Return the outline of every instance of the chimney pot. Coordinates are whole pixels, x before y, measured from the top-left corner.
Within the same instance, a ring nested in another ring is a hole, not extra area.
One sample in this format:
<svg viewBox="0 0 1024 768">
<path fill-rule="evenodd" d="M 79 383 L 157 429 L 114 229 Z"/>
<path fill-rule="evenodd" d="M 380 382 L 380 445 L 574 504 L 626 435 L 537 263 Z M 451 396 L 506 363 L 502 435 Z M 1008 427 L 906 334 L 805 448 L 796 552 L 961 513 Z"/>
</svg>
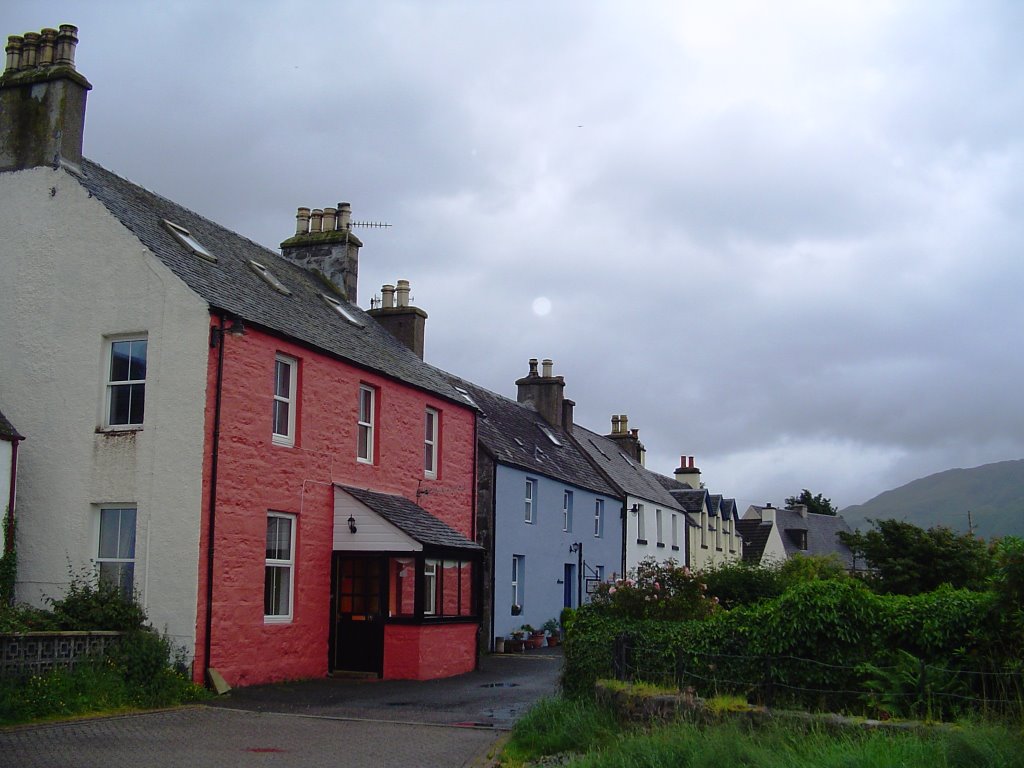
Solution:
<svg viewBox="0 0 1024 768">
<path fill-rule="evenodd" d="M 384 284 L 381 289 L 382 297 L 382 308 L 389 309 L 394 307 L 394 302 L 395 286 L 390 284 Z"/>
<path fill-rule="evenodd" d="M 339 202 L 337 207 L 338 213 L 337 229 L 343 231 L 351 229 L 351 205 L 347 202 Z"/>
<path fill-rule="evenodd" d="M 620 430 L 619 419 L 619 415 L 611 415 L 612 434 L 619 434 Z"/>
<path fill-rule="evenodd" d="M 545 378 L 552 378 L 553 363 L 552 359 L 544 359 L 542 362 L 542 376 Z"/>
<path fill-rule="evenodd" d="M 639 430 L 635 428 L 629 431 L 630 435 L 634 438 L 638 438 L 638 434 Z"/>
<path fill-rule="evenodd" d="M 310 229 L 311 233 L 320 233 L 322 230 L 323 209 L 314 209 L 311 213 L 311 225 Z"/>
<path fill-rule="evenodd" d="M 23 35 L 23 41 L 21 65 L 21 69 L 34 69 L 37 65 L 38 52 L 40 37 L 40 33 L 28 32 Z"/>
<path fill-rule="evenodd" d="M 397 307 L 405 307 L 409 306 L 409 301 L 410 285 L 408 280 L 398 280 L 397 284 L 396 295 Z"/>
<path fill-rule="evenodd" d="M 55 56 L 55 51 L 57 36 L 57 30 L 50 28 L 44 28 L 41 32 L 41 37 L 38 62 L 39 66 L 48 67 L 53 65 Z"/>
<path fill-rule="evenodd" d="M 534 377 L 538 376 L 538 359 L 532 357 L 529 361 L 529 376 Z"/>
<path fill-rule="evenodd" d="M 296 235 L 307 234 L 309 230 L 310 209 L 305 207 L 300 207 L 297 209 L 296 220 Z"/>
<path fill-rule="evenodd" d="M 57 57 L 56 64 L 67 66 L 74 68 L 75 64 L 75 50 L 78 42 L 77 33 L 77 27 L 70 25 L 60 25 L 57 37 Z"/>
<path fill-rule="evenodd" d="M 334 231 L 337 209 L 330 207 L 323 208 L 323 215 L 322 228 L 324 232 Z"/>
<path fill-rule="evenodd" d="M 620 414 L 619 418 L 620 424 L 620 433 L 625 434 L 629 432 L 628 425 L 628 416 L 625 414 Z"/>
<path fill-rule="evenodd" d="M 20 70 L 21 55 L 23 40 L 22 36 L 13 35 L 9 36 L 6 48 L 6 72 L 14 72 Z"/>
</svg>

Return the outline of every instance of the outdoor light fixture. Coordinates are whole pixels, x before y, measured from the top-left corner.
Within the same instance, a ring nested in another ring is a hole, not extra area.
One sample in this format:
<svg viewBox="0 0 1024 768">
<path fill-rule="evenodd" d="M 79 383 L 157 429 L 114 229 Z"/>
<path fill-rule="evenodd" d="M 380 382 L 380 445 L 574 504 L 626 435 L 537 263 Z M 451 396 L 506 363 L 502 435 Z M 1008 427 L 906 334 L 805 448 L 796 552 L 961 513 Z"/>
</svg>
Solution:
<svg viewBox="0 0 1024 768">
<path fill-rule="evenodd" d="M 353 534 L 357 533 L 357 528 L 354 517 L 350 515 L 347 521 L 349 530 Z"/>
<path fill-rule="evenodd" d="M 217 348 L 221 343 L 225 333 L 237 337 L 246 335 L 246 329 L 244 323 L 241 318 L 233 317 L 229 319 L 230 325 L 223 327 L 215 326 L 211 327 L 210 342 L 210 348 Z"/>
</svg>

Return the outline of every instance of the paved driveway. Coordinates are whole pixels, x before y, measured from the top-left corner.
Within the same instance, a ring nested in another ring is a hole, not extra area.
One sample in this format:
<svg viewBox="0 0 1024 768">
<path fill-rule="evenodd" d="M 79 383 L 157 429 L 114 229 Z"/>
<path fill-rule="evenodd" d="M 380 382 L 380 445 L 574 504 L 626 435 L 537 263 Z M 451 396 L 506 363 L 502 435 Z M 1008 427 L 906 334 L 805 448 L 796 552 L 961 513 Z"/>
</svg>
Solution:
<svg viewBox="0 0 1024 768">
<path fill-rule="evenodd" d="M 508 728 L 534 701 L 555 691 L 561 658 L 557 650 L 485 658 L 482 670 L 452 679 L 425 682 L 322 680 L 238 689 L 208 705 L 127 716 L 0 730 L 0 765 L 24 768 L 104 768 L 126 765 L 196 768 L 238 766 L 286 766 L 296 768 L 319 766 L 463 766 L 481 762 L 500 732 Z"/>
</svg>

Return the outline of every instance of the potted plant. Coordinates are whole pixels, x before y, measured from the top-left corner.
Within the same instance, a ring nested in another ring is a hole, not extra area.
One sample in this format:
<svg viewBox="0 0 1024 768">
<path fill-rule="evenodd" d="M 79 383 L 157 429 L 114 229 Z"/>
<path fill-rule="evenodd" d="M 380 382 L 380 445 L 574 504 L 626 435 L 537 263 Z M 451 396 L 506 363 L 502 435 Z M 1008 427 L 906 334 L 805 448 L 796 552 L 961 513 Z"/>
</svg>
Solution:
<svg viewBox="0 0 1024 768">
<path fill-rule="evenodd" d="M 546 621 L 542 626 L 547 636 L 547 644 L 550 648 L 558 645 L 560 641 L 559 626 L 558 620 L 553 618 Z"/>
<path fill-rule="evenodd" d="M 524 650 L 525 644 L 518 631 L 513 631 L 510 635 L 508 639 L 505 640 L 504 645 L 505 652 L 510 653 L 519 653 Z"/>
</svg>

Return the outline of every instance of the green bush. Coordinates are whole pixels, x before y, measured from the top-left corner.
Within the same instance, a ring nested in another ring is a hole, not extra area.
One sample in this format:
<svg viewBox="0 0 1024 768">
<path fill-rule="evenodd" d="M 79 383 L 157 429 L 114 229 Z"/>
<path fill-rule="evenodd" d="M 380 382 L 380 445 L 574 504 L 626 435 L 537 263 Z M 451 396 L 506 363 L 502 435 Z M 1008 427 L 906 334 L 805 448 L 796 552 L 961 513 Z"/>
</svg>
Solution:
<svg viewBox="0 0 1024 768">
<path fill-rule="evenodd" d="M 774 566 L 754 564 L 742 561 L 720 563 L 704 571 L 702 575 L 708 587 L 708 594 L 718 597 L 722 606 L 729 609 L 744 605 L 749 605 L 779 596 L 784 591 L 778 567 Z"/>
<path fill-rule="evenodd" d="M 970 696 L 1020 703 L 1024 666 L 1019 660 L 1019 647 L 998 643 L 1004 623 L 996 594 L 946 588 L 913 597 L 876 595 L 855 579 L 804 582 L 788 590 L 778 598 L 713 614 L 704 620 L 668 621 L 627 618 L 592 604 L 579 610 L 566 638 L 563 688 L 567 695 L 589 695 L 597 678 L 615 676 L 616 662 L 622 675 L 655 683 L 670 682 L 692 686 L 703 696 L 732 693 L 773 704 L 791 703 L 812 708 L 847 710 L 863 705 L 857 694 L 870 692 L 866 681 L 879 679 L 877 670 L 893 666 L 892 653 L 899 648 L 930 666 L 946 670 L 970 687 Z M 998 674 L 966 674 L 966 670 Z"/>
<path fill-rule="evenodd" d="M 126 595 L 114 584 L 99 578 L 94 571 L 84 570 L 73 574 L 64 596 L 58 599 L 50 598 L 51 610 L 60 629 L 83 631 L 121 631 L 126 632 L 140 629 L 146 626 L 148 621 L 144 610 L 133 595 Z"/>
<path fill-rule="evenodd" d="M 63 598 L 49 600 L 52 611 L 22 606 L 0 608 L 0 632 L 18 632 L 56 630 L 77 631 L 120 631 L 124 636 L 104 655 L 78 664 L 73 670 L 59 669 L 42 676 L 36 675 L 24 680 L 7 678 L 0 681 L 0 725 L 45 718 L 62 717 L 90 712 L 173 705 L 207 696 L 206 692 L 188 679 L 187 671 L 169 639 L 155 631 L 149 624 L 144 610 L 131 595 L 125 596 L 115 587 L 83 571 L 74 575 Z"/>
</svg>

